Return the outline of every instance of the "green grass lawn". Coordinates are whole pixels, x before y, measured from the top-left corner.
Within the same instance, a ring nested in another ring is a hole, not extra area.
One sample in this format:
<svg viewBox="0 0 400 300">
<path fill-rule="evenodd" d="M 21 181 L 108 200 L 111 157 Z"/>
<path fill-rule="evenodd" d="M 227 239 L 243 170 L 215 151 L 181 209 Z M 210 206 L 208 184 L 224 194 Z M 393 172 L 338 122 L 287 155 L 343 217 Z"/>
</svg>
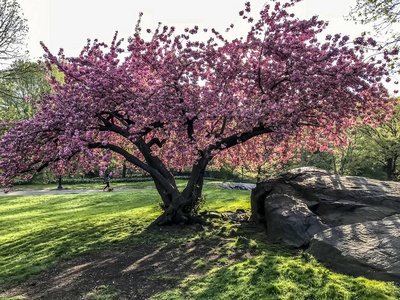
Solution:
<svg viewBox="0 0 400 300">
<path fill-rule="evenodd" d="M 151 181 L 124 182 L 111 182 L 111 186 L 115 188 L 128 188 L 137 189 L 150 188 L 154 188 L 154 183 Z M 11 191 L 21 191 L 42 190 L 50 190 L 57 189 L 58 184 L 20 184 L 12 187 Z M 100 179 L 99 181 L 95 181 L 90 183 L 63 183 L 62 185 L 63 189 L 98 189 L 100 192 L 105 185 Z M 185 181 L 181 180 L 177 180 L 177 184 L 184 184 Z"/>
<path fill-rule="evenodd" d="M 0 285 L 4 286 L 11 283 L 25 280 L 30 276 L 47 269 L 54 263 L 93 251 L 105 249 L 118 249 L 152 243 L 157 244 L 175 243 L 196 239 L 224 239 L 232 249 L 240 247 L 256 249 L 256 253 L 254 257 L 229 264 L 222 258 L 219 264 L 210 265 L 199 263 L 199 267 L 205 267 L 210 272 L 205 276 L 186 278 L 179 288 L 154 296 L 155 299 L 400 299 L 400 290 L 392 284 L 335 274 L 331 272 L 312 259 L 300 254 L 293 255 L 293 251 L 288 251 L 283 247 L 271 245 L 262 240 L 242 238 L 247 233 L 238 231 L 230 222 L 215 228 L 207 228 L 206 232 L 188 232 L 165 235 L 145 230 L 148 226 L 161 212 L 158 205 L 159 197 L 155 189 L 126 192 L 33 196 L 9 196 L 0 198 Z M 229 211 L 239 208 L 250 209 L 250 191 L 226 190 L 211 186 L 206 186 L 203 193 L 207 195 L 207 202 L 204 209 L 210 210 Z M 221 226 L 226 229 L 222 234 Z M 112 291 L 113 296 L 118 291 Z"/>
<path fill-rule="evenodd" d="M 53 262 L 87 252 L 100 249 L 120 247 L 128 245 L 133 246 L 159 237 L 139 235 L 161 212 L 158 204 L 160 200 L 156 189 L 144 190 L 128 192 L 55 195 L 35 196 L 9 196 L 0 198 L 0 284 L 10 281 L 19 280 L 48 268 Z M 249 208 L 248 192 L 223 190 L 216 187 L 205 187 L 205 194 L 212 199 L 204 208 L 209 209 L 216 209 L 233 210 L 239 207 Z"/>
</svg>

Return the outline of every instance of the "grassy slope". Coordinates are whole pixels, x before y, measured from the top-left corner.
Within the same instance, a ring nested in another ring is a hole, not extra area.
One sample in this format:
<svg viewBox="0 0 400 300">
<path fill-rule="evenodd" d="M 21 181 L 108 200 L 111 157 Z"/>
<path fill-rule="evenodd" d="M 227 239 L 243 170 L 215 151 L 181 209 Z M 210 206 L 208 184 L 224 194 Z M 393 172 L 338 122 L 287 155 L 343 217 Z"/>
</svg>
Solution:
<svg viewBox="0 0 400 300">
<path fill-rule="evenodd" d="M 286 251 L 277 250 L 262 241 L 237 238 L 241 234 L 229 224 L 223 225 L 227 230 L 222 234 L 211 228 L 205 233 L 192 233 L 184 235 L 159 235 L 144 230 L 160 213 L 157 202 L 160 200 L 155 189 L 129 192 L 15 197 L 0 197 L 0 284 L 16 281 L 24 280 L 29 276 L 46 269 L 55 262 L 95 250 L 134 246 L 143 243 L 166 243 L 199 238 L 223 238 L 231 242 L 231 247 L 251 247 L 257 250 L 257 255 L 253 258 L 225 266 L 224 264 L 205 266 L 211 270 L 208 276 L 186 279 L 180 288 L 154 297 L 158 299 L 347 299 L 400 299 L 400 291 L 391 284 L 353 278 L 332 273 L 321 266 L 312 259 L 306 259 L 300 255 L 294 257 Z M 249 192 L 225 190 L 214 187 L 205 187 L 204 191 L 208 200 L 205 209 L 212 210 L 234 210 L 238 208 L 250 209 Z"/>
</svg>

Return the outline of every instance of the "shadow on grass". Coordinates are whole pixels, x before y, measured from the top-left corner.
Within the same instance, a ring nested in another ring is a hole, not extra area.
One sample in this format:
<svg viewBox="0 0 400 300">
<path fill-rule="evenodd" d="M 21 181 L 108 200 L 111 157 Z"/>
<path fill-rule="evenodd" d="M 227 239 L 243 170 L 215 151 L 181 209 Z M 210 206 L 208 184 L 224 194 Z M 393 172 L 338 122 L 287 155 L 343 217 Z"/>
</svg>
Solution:
<svg viewBox="0 0 400 300">
<path fill-rule="evenodd" d="M 156 295 L 151 299 L 252 299 L 256 300 L 261 299 L 312 299 L 319 300 L 324 299 L 328 300 L 343 299 L 361 299 L 365 300 L 376 299 L 400 299 L 400 292 L 399 288 L 390 283 L 367 280 L 361 277 L 357 278 L 333 273 L 322 266 L 312 258 L 301 255 L 294 255 L 278 245 L 269 245 L 261 243 L 255 243 L 263 248 L 253 253 L 253 257 L 246 257 L 227 266 L 215 266 L 205 275 L 185 279 L 178 289 L 172 289 Z M 251 242 L 244 243 L 237 239 L 234 248 L 246 248 L 246 243 L 251 249 Z"/>
<path fill-rule="evenodd" d="M 32 277 L 21 286 L 8 291 L 7 296 L 27 295 L 31 299 L 78 299 L 101 286 L 112 286 L 118 294 L 118 299 L 186 299 L 344 299 L 398 299 L 400 292 L 389 284 L 385 283 L 369 281 L 362 278 L 357 279 L 332 273 L 319 265 L 315 260 L 299 255 L 298 251 L 279 244 L 270 244 L 261 238 L 260 229 L 250 224 L 213 220 L 211 225 L 203 228 L 198 225 L 182 227 L 178 226 L 137 228 L 145 223 L 132 225 L 133 232 L 119 240 L 94 240 L 89 248 L 92 253 L 66 260 L 51 267 L 48 271 Z M 111 228 L 113 221 L 77 232 L 68 232 L 60 229 L 47 236 L 49 240 L 53 240 L 60 236 L 67 237 L 53 249 L 59 251 L 60 258 L 72 258 L 76 246 L 83 245 L 88 241 L 77 242 L 78 235 L 95 235 L 100 232 L 99 237 Z M 69 239 L 75 241 L 74 245 L 68 244 Z M 44 230 L 41 235 L 46 237 Z"/>
<path fill-rule="evenodd" d="M 210 240 L 201 237 L 193 239 L 198 233 L 194 227 L 171 226 L 162 228 L 154 227 L 147 228 L 139 233 L 130 235 L 121 240 L 115 242 L 115 250 L 111 251 L 113 247 L 107 242 L 97 241 L 90 250 L 108 249 L 104 251 L 98 251 L 62 262 L 54 266 L 47 271 L 31 278 L 21 286 L 8 292 L 7 296 L 17 296 L 23 293 L 34 299 L 38 298 L 51 299 L 77 299 L 101 285 L 114 285 L 120 294 L 130 298 L 134 296 L 139 299 L 146 299 L 152 295 L 178 286 L 184 278 L 192 274 L 205 274 L 206 268 L 195 269 L 197 259 L 210 256 L 211 261 L 217 261 L 220 256 L 214 254 L 220 240 Z M 59 243 L 56 249 L 70 258 L 74 250 L 70 244 Z M 18 265 L 11 273 L 15 274 L 24 270 Z M 53 239 L 59 236 L 61 232 L 56 232 L 48 238 Z M 75 240 L 74 236 L 69 237 L 68 233 L 62 232 L 69 240 Z M 84 233 L 92 233 L 96 230 L 102 231 L 97 227 Z M 44 261 L 38 261 L 39 265 L 44 265 Z M 50 257 L 50 262 L 55 260 Z"/>
<path fill-rule="evenodd" d="M 52 264 L 63 259 L 91 251 L 124 246 L 140 244 L 152 239 L 153 236 L 139 235 L 161 212 L 158 207 L 159 197 L 155 189 L 131 192 L 65 195 L 57 195 L 14 197 L 3 202 L 0 211 L 0 285 L 8 282 L 24 280 L 31 275 L 39 272 L 47 268 Z M 211 206 L 223 206 L 235 201 L 235 192 L 227 193 L 223 190 L 214 187 L 209 189 L 209 193 L 214 200 Z M 242 200 L 230 206 L 243 204 L 246 194 L 239 191 Z"/>
<path fill-rule="evenodd" d="M 356 291 L 357 295 L 373 294 L 374 298 L 358 298 L 362 299 L 390 299 L 391 295 L 400 295 L 386 283 L 373 284 L 331 273 L 313 261 L 307 262 L 294 251 L 279 245 L 272 245 L 262 240 L 263 233 L 245 223 L 228 222 L 213 220 L 212 225 L 204 228 L 197 226 L 148 227 L 160 212 L 157 205 L 159 197 L 154 190 L 133 193 L 80 195 L 37 198 L 32 208 L 35 212 L 29 216 L 30 210 L 20 207 L 25 211 L 16 213 L 20 208 L 11 206 L 2 210 L 10 217 L 7 228 L 1 222 L 0 234 L 7 233 L 0 238 L 0 283 L 9 287 L 11 282 L 30 279 L 7 292 L 6 296 L 27 295 L 29 299 L 77 299 L 102 285 L 115 287 L 121 298 L 147 299 L 155 295 L 160 299 L 276 299 L 282 295 L 291 295 L 300 299 L 341 299 L 351 291 Z M 246 193 L 231 191 L 227 193 L 213 187 L 205 190 L 213 200 L 204 208 L 209 209 L 224 207 L 232 209 L 245 203 Z M 28 206 L 30 198 L 25 199 Z M 388 294 L 386 298 L 380 296 Z"/>
<path fill-rule="evenodd" d="M 90 251 L 112 247 L 116 244 L 120 244 L 129 237 L 141 232 L 161 212 L 157 207 L 155 193 L 147 191 L 140 191 L 135 193 L 103 194 L 50 196 L 42 197 L 22 197 L 8 206 L 3 203 L 0 225 L 0 284 L 22 280 L 47 268 L 53 263 L 69 257 Z M 136 238 L 139 243 L 141 238 Z"/>
</svg>

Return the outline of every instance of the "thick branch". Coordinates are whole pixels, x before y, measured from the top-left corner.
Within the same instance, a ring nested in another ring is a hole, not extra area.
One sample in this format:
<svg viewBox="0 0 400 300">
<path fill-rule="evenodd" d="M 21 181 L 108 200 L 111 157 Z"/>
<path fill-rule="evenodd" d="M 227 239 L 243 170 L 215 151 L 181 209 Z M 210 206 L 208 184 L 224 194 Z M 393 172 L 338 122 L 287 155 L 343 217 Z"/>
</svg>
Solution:
<svg viewBox="0 0 400 300">
<path fill-rule="evenodd" d="M 99 114 L 95 116 L 101 121 L 102 121 L 105 126 L 100 126 L 99 130 L 100 129 L 102 131 L 111 131 L 119 134 L 126 138 L 129 138 L 129 131 L 122 128 L 112 123 L 101 115 Z"/>
<path fill-rule="evenodd" d="M 187 130 L 188 138 L 193 141 L 194 139 L 193 140 L 194 128 L 194 122 L 196 119 L 197 118 L 193 118 L 191 119 L 187 118 L 186 122 L 185 123 L 187 126 Z"/>
<path fill-rule="evenodd" d="M 217 150 L 226 149 L 245 142 L 250 139 L 257 136 L 264 134 L 273 132 L 273 130 L 269 127 L 265 127 L 264 125 L 260 125 L 260 126 L 253 128 L 253 130 L 252 131 L 240 134 L 236 134 L 229 137 L 227 137 L 223 139 L 219 142 L 214 145 L 211 145 L 207 150 L 208 154 L 209 153 L 214 150 Z"/>
<path fill-rule="evenodd" d="M 97 148 L 104 149 L 109 149 L 123 156 L 127 160 L 133 164 L 149 173 L 152 177 L 160 183 L 168 192 L 172 193 L 176 192 L 176 190 L 157 169 L 150 166 L 146 164 L 139 159 L 135 156 L 128 152 L 124 149 L 116 145 L 108 143 L 109 144 L 104 145 L 101 143 L 94 143 L 87 146 L 91 149 Z"/>
<path fill-rule="evenodd" d="M 165 145 L 166 139 L 161 140 L 161 142 L 158 138 L 154 138 L 150 140 L 147 144 L 150 149 L 155 143 L 160 149 L 163 145 L 164 143 Z"/>
</svg>

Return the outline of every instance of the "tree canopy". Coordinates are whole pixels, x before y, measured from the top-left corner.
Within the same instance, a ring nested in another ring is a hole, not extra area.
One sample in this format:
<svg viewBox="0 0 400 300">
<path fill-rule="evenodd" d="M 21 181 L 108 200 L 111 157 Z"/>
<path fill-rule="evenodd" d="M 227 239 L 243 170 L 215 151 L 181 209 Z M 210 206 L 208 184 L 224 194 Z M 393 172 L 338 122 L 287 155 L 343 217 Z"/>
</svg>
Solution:
<svg viewBox="0 0 400 300">
<path fill-rule="evenodd" d="M 329 35 L 321 42 L 315 37 L 328 25 L 316 17 L 306 20 L 300 20 L 286 10 L 300 0 L 292 0 L 283 4 L 273 1 L 263 7 L 258 20 L 252 19 L 249 2 L 239 14 L 252 27 L 246 36 L 228 41 L 217 29 L 212 29 L 208 41 L 196 41 L 196 34 L 201 30 L 197 26 L 177 35 L 174 27 L 161 26 L 152 32 L 152 39 L 144 40 L 139 21 L 134 35 L 128 39 L 128 46 L 124 50 L 116 35 L 110 45 L 96 41 L 89 41 L 78 57 L 67 58 L 61 49 L 57 57 L 44 44 L 49 71 L 54 64 L 65 76 L 65 84 L 61 84 L 53 77 L 49 78 L 55 92 L 37 101 L 37 111 L 32 120 L 13 122 L 9 133 L 2 136 L 0 143 L 0 183 L 5 185 L 18 175 L 30 176 L 29 171 L 39 171 L 47 167 L 59 175 L 81 169 L 89 171 L 98 166 L 104 170 L 113 157 L 122 161 L 126 160 L 152 177 L 163 201 L 165 211 L 156 223 L 188 222 L 201 194 L 205 169 L 209 163 L 218 165 L 220 160 L 229 158 L 235 164 L 247 162 L 255 167 L 262 160 L 280 161 L 297 160 L 297 149 L 301 147 L 316 151 L 335 151 L 334 147 L 347 142 L 344 129 L 363 123 L 375 125 L 390 117 L 394 107 L 382 82 L 389 79 L 385 66 L 391 60 L 389 52 L 381 61 L 364 60 L 364 48 L 375 42 L 362 36 L 351 42 L 348 36 Z M 179 192 L 171 171 L 191 167 L 191 175 L 185 189 Z"/>
</svg>

